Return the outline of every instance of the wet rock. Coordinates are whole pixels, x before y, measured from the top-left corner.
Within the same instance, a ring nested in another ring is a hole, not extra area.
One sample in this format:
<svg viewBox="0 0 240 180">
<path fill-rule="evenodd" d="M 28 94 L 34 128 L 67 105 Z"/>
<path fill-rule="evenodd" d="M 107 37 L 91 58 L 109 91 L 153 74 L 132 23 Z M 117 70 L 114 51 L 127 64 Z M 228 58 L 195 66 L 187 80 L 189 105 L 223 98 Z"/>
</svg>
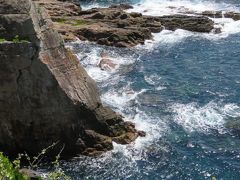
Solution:
<svg viewBox="0 0 240 180">
<path fill-rule="evenodd" d="M 126 10 L 127 9 L 131 9 L 134 7 L 128 4 L 121 4 L 119 5 L 113 5 L 108 8 L 114 8 Z"/>
<path fill-rule="evenodd" d="M 235 134 L 239 135 L 240 137 L 240 118 L 238 117 L 235 118 L 231 117 L 233 118 L 228 118 L 226 121 L 225 127 L 231 131 Z"/>
<path fill-rule="evenodd" d="M 216 34 L 218 34 L 222 32 L 221 28 L 214 28 L 213 32 Z"/>
<path fill-rule="evenodd" d="M 231 18 L 236 21 L 239 20 L 240 20 L 240 13 L 232 12 L 215 11 L 205 11 L 201 13 L 200 14 L 202 15 L 214 18 Z"/>
<path fill-rule="evenodd" d="M 88 155 L 95 155 L 100 153 L 98 152 L 104 152 L 112 149 L 113 147 L 112 143 L 112 139 L 110 137 L 99 134 L 92 130 L 85 130 L 85 135 L 83 141 L 84 139 L 85 144 L 88 148 L 83 152 L 83 154 Z"/>
<path fill-rule="evenodd" d="M 141 13 L 133 12 L 129 14 L 131 15 L 130 16 L 134 18 L 141 17 L 142 17 L 142 14 Z"/>
<path fill-rule="evenodd" d="M 114 63 L 113 62 L 106 53 L 102 52 L 104 53 L 101 53 L 101 57 L 102 59 L 101 58 L 100 62 L 98 66 L 102 69 L 100 70 L 109 71 L 110 71 L 116 68 L 116 64 Z"/>
<path fill-rule="evenodd" d="M 128 144 L 134 141 L 138 136 L 138 134 L 136 133 L 126 133 L 126 134 L 116 137 L 113 138 L 113 141 L 120 144 Z"/>
<path fill-rule="evenodd" d="M 142 131 L 138 131 L 138 135 L 141 137 L 145 137 L 146 136 L 146 132 Z"/>
<path fill-rule="evenodd" d="M 214 22 L 208 18 L 206 17 L 200 16 L 194 16 L 176 15 L 173 15 L 169 16 L 165 16 L 154 18 L 157 19 L 166 29 L 171 30 L 182 29 L 194 32 L 207 32 L 207 33 L 211 32 L 214 28 Z"/>
</svg>

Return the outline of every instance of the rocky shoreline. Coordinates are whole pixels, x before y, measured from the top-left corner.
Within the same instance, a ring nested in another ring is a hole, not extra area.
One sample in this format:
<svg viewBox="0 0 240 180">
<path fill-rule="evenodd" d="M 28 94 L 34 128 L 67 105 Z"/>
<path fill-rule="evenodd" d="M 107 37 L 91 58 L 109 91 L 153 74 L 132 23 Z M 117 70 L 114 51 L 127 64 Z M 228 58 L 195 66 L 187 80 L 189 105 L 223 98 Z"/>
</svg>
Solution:
<svg viewBox="0 0 240 180">
<path fill-rule="evenodd" d="M 96 84 L 88 75 L 74 54 L 64 46 L 64 41 L 87 40 L 103 45 L 119 47 L 132 47 L 143 43 L 148 39 L 152 39 L 152 33 L 157 33 L 165 29 L 171 30 L 182 29 L 194 32 L 207 33 L 213 32 L 219 33 L 222 29 L 216 29 L 212 17 L 220 17 L 224 12 L 214 12 L 190 13 L 193 15 L 176 15 L 156 17 L 143 15 L 135 12 L 126 12 L 133 7 L 125 4 L 115 5 L 105 8 L 95 8 L 87 10 L 83 10 L 77 1 L 43 0 L 0 0 L 0 37 L 3 41 L 0 45 L 0 111 L 0 150 L 12 154 L 20 153 L 25 151 L 33 155 L 55 142 L 60 142 L 52 153 L 56 154 L 65 143 L 64 156 L 74 156 L 78 154 L 95 155 L 113 149 L 112 141 L 122 144 L 129 144 L 139 136 L 145 136 L 144 132 L 137 131 L 133 123 L 124 121 L 124 117 L 109 108 L 102 105 Z M 103 53 L 99 67 L 104 70 L 108 70 L 117 66 Z M 224 15 L 235 20 L 240 20 L 240 13 L 229 12 Z"/>
<path fill-rule="evenodd" d="M 94 81 L 90 78 L 86 72 L 70 49 L 65 48 L 64 42 L 59 34 L 53 29 L 54 25 L 45 9 L 35 2 L 31 0 L 0 0 L 0 36 L 1 40 L 0 47 L 0 123 L 0 150 L 11 156 L 26 152 L 29 156 L 34 156 L 52 144 L 58 142 L 48 155 L 49 157 L 53 157 L 60 152 L 63 146 L 65 147 L 61 158 L 75 156 L 79 154 L 90 155 L 98 155 L 113 148 L 112 141 L 122 144 L 132 143 L 138 136 L 144 136 L 146 133 L 137 131 L 134 124 L 124 120 L 123 116 L 115 112 L 111 109 L 102 105 L 97 87 Z"/>
<path fill-rule="evenodd" d="M 65 41 L 75 41 L 76 39 L 92 41 L 102 45 L 121 47 L 132 47 L 140 44 L 144 44 L 145 40 L 152 39 L 152 33 L 156 33 L 160 32 L 164 29 L 171 30 L 182 29 L 194 32 L 207 33 L 213 32 L 220 33 L 221 29 L 215 27 L 212 17 L 222 17 L 224 12 L 215 12 L 205 11 L 201 13 L 185 11 L 178 15 L 162 16 L 159 17 L 142 15 L 141 13 L 132 12 L 128 14 L 127 10 L 134 8 L 128 4 L 113 5 L 107 8 L 94 8 L 87 10 L 82 10 L 80 6 L 76 5 L 76 3 L 72 3 L 54 0 L 49 1 L 43 0 L 38 0 L 37 3 L 46 8 L 54 23 L 54 27 L 63 37 Z M 235 20 L 240 20 L 240 14 L 233 12 L 225 12 L 225 17 L 232 18 Z"/>
</svg>

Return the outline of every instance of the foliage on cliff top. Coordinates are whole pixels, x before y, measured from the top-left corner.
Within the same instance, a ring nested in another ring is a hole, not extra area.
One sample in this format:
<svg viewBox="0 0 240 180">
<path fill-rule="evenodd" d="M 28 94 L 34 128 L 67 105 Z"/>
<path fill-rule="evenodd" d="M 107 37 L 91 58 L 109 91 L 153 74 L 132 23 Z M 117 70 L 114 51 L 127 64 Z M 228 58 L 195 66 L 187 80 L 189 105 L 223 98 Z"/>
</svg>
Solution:
<svg viewBox="0 0 240 180">
<path fill-rule="evenodd" d="M 4 156 L 3 152 L 0 152 L 0 180 L 4 179 L 11 180 L 29 180 L 30 178 L 20 172 L 21 165 L 21 161 L 25 158 L 27 160 L 29 169 L 37 169 L 39 168 L 39 164 L 48 150 L 54 147 L 57 143 L 53 143 L 52 145 L 44 149 L 36 156 L 32 158 L 25 153 L 26 154 L 19 154 L 17 159 L 16 159 L 12 162 L 7 158 L 9 157 Z M 52 162 L 52 163 L 54 167 L 54 171 L 49 173 L 46 178 L 42 177 L 39 177 L 39 180 L 43 180 L 47 179 L 52 180 L 62 180 L 62 179 L 66 180 L 70 180 L 70 177 L 65 174 L 65 173 L 60 167 L 59 161 L 61 152 L 62 152 L 64 148 L 64 146 L 56 157 L 55 161 Z"/>
</svg>

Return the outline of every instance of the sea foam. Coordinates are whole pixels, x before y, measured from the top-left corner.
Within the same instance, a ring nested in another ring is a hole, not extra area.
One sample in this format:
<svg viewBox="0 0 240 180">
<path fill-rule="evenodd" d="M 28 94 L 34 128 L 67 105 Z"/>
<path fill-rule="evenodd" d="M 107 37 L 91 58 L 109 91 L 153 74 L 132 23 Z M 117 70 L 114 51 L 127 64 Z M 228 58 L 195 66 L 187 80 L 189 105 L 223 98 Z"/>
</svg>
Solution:
<svg viewBox="0 0 240 180">
<path fill-rule="evenodd" d="M 202 107 L 195 103 L 183 104 L 174 104 L 171 108 L 175 115 L 173 119 L 176 123 L 182 126 L 186 131 L 191 133 L 192 132 L 196 131 L 198 132 L 209 133 L 213 130 L 217 130 L 220 133 L 225 133 L 228 131 L 225 127 L 226 119 L 229 117 L 240 117 L 240 107 L 235 104 L 228 104 L 222 105 L 214 102 L 210 102 Z"/>
</svg>

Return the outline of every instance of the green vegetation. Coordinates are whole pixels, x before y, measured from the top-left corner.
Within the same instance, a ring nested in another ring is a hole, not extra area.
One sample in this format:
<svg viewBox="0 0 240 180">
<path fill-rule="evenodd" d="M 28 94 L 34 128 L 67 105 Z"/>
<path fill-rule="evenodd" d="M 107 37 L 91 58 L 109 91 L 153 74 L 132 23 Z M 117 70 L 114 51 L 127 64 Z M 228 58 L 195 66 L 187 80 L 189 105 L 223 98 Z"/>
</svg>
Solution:
<svg viewBox="0 0 240 180">
<path fill-rule="evenodd" d="M 60 23 L 64 23 L 68 20 L 61 18 L 57 19 L 55 19 L 54 22 Z"/>
<path fill-rule="evenodd" d="M 0 38 L 0 43 L 6 42 L 7 40 L 3 38 Z"/>
<path fill-rule="evenodd" d="M 89 23 L 88 21 L 82 20 L 75 20 L 73 26 L 78 26 L 83 25 Z"/>
<path fill-rule="evenodd" d="M 17 34 L 13 39 L 12 42 L 17 43 L 30 42 L 26 39 L 20 38 Z"/>
<path fill-rule="evenodd" d="M 19 179 L 20 180 L 27 180 L 30 179 L 19 172 L 18 166 L 16 166 L 12 163 L 10 162 L 8 158 L 4 156 L 2 152 L 0 152 L 0 179 L 5 178 L 11 180 Z"/>
<path fill-rule="evenodd" d="M 11 162 L 6 156 L 5 157 L 1 151 L 0 154 L 0 180 L 4 179 L 15 180 L 29 180 L 29 177 L 28 177 L 24 175 L 20 172 L 21 165 L 21 161 L 26 160 L 28 163 L 27 169 L 37 170 L 41 161 L 44 157 L 44 156 L 48 151 L 49 150 L 54 147 L 57 143 L 53 143 L 53 144 L 45 149 L 42 150 L 37 156 L 33 157 L 32 158 L 25 153 L 26 154 L 19 154 L 17 159 Z M 48 175 L 47 179 L 52 180 L 62 180 L 62 179 L 66 180 L 70 180 L 70 179 L 60 167 L 59 161 L 60 157 L 60 155 L 64 148 L 64 146 L 56 157 L 55 161 L 53 162 L 52 163 L 54 167 L 54 171 L 48 174 Z M 46 179 L 42 177 L 38 178 L 41 180 L 45 180 Z"/>
<path fill-rule="evenodd" d="M 70 25 L 75 26 L 79 26 L 83 25 L 88 24 L 91 22 L 81 19 L 71 19 L 57 18 L 59 19 L 54 19 L 54 23 L 55 22 L 62 24 Z"/>
<path fill-rule="evenodd" d="M 0 43 L 8 42 L 19 43 L 30 42 L 30 41 L 24 38 L 20 38 L 17 34 L 14 38 L 9 40 L 10 39 L 0 38 Z"/>
</svg>

